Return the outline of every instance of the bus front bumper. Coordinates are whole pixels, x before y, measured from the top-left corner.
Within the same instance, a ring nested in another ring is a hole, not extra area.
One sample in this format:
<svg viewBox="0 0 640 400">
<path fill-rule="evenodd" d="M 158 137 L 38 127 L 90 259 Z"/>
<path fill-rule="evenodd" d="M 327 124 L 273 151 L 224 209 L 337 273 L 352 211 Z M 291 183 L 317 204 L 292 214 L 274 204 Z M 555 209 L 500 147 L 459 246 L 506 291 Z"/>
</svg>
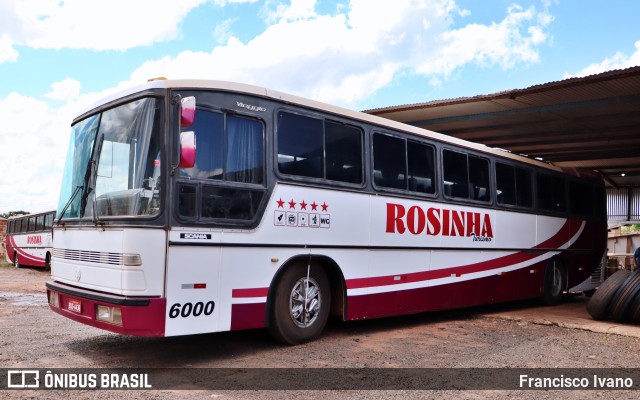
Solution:
<svg viewBox="0 0 640 400">
<path fill-rule="evenodd" d="M 139 297 L 121 296 L 82 289 L 58 282 L 46 282 L 48 303 L 53 311 L 63 316 L 78 322 L 98 328 L 121 334 L 140 336 L 164 336 L 165 326 L 166 298 L 156 297 Z"/>
</svg>

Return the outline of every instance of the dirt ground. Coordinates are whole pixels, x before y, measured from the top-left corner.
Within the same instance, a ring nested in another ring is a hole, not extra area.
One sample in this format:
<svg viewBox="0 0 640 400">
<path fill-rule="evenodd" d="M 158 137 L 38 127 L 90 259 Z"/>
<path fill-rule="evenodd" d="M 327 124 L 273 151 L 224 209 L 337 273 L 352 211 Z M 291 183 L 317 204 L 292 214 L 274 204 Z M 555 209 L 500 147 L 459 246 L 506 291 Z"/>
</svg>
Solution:
<svg viewBox="0 0 640 400">
<path fill-rule="evenodd" d="M 265 330 L 221 333 L 172 338 L 145 338 L 122 336 L 73 322 L 50 311 L 46 301 L 44 284 L 49 278 L 49 272 L 29 268 L 17 269 L 3 264 L 0 268 L 0 368 L 256 368 L 499 368 L 503 369 L 518 368 L 640 368 L 640 339 L 631 335 L 609 334 L 565 327 L 556 323 L 542 323 L 525 316 L 537 304 L 530 302 L 378 320 L 351 322 L 332 321 L 321 338 L 311 343 L 290 347 L 273 343 Z M 368 390 L 318 391 L 288 390 L 284 391 L 228 390 L 106 391 L 86 390 L 64 391 L 0 391 L 0 398 L 24 399 L 41 398 L 66 399 L 97 399 L 117 397 L 127 399 L 183 399 L 190 398 L 216 399 L 399 398 L 484 399 L 488 398 L 581 399 L 586 396 L 598 398 L 638 398 L 637 391 L 556 391 L 444 390 L 434 391 Z M 568 299 L 580 308 L 580 299 Z M 524 318 L 512 317 L 521 313 Z"/>
</svg>

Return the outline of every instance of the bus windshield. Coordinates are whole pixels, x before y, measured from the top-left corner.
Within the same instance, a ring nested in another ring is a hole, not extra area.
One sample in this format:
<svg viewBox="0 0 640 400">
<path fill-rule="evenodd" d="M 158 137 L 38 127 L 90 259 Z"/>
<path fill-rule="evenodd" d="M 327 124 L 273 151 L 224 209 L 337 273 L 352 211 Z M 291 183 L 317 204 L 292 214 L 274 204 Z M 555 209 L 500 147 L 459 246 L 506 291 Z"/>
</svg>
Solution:
<svg viewBox="0 0 640 400">
<path fill-rule="evenodd" d="M 142 216 L 152 216 L 160 212 L 160 144 L 159 102 L 154 98 L 143 98 L 94 115 L 74 125 L 72 129 L 69 151 L 65 167 L 58 210 L 61 219 Z M 67 211 L 62 212 L 68 206 Z"/>
</svg>

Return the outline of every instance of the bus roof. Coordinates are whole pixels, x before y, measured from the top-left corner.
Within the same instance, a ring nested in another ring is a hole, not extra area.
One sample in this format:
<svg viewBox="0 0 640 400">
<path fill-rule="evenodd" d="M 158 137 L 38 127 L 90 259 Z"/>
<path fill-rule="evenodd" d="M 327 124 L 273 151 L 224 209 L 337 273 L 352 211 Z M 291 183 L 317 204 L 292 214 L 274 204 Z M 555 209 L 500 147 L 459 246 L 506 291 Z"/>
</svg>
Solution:
<svg viewBox="0 0 640 400">
<path fill-rule="evenodd" d="M 550 164 L 495 148 L 490 147 L 399 122 L 369 114 L 344 108 L 297 96 L 253 85 L 225 81 L 209 80 L 185 79 L 177 80 L 155 79 L 140 85 L 134 86 L 108 96 L 79 113 L 74 122 L 98 107 L 130 95 L 152 89 L 206 89 L 243 93 L 296 105 L 343 116 L 382 127 L 403 131 L 442 142 L 514 160 L 560 172 L 575 173 Z"/>
<path fill-rule="evenodd" d="M 56 210 L 49 210 L 47 211 L 43 211 L 26 214 L 15 215 L 13 216 L 8 217 L 8 220 L 15 219 L 25 218 L 27 217 L 36 216 L 53 213 L 54 215 L 56 212 Z"/>
</svg>

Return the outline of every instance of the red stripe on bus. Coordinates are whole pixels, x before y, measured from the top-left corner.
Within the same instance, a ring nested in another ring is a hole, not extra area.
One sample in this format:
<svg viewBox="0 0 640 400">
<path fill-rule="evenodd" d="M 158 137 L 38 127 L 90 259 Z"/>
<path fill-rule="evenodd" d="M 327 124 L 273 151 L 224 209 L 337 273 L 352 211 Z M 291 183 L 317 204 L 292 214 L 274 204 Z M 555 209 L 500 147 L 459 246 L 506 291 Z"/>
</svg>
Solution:
<svg viewBox="0 0 640 400">
<path fill-rule="evenodd" d="M 230 330 L 256 329 L 266 327 L 265 319 L 266 313 L 266 303 L 252 303 L 248 304 L 232 304 L 231 319 L 231 323 Z"/>
<path fill-rule="evenodd" d="M 268 288 L 247 288 L 243 289 L 232 289 L 232 298 L 247 298 L 266 297 L 268 294 Z"/>
<path fill-rule="evenodd" d="M 17 245 L 12 235 L 7 237 L 10 246 L 13 248 L 14 252 L 17 252 L 19 256 L 19 262 L 24 263 L 24 259 L 26 259 L 30 262 L 35 262 L 43 265 L 35 265 L 38 266 L 44 266 L 45 259 L 36 256 L 28 253 L 23 249 Z M 7 254 L 8 257 L 8 251 Z"/>
<path fill-rule="evenodd" d="M 350 279 L 346 281 L 347 289 L 355 289 L 402 284 L 432 280 L 450 277 L 454 275 L 458 277 L 463 274 L 467 274 L 492 270 L 506 267 L 530 260 L 539 256 L 539 253 L 532 253 L 528 251 L 521 251 L 513 254 L 473 264 L 420 272 L 363 278 Z M 582 225 L 581 223 L 574 223 L 570 220 L 567 220 L 557 233 L 552 237 L 536 246 L 531 249 L 556 249 L 563 245 L 572 237 L 576 234 Z M 401 279 L 396 278 L 401 275 Z"/>
</svg>

